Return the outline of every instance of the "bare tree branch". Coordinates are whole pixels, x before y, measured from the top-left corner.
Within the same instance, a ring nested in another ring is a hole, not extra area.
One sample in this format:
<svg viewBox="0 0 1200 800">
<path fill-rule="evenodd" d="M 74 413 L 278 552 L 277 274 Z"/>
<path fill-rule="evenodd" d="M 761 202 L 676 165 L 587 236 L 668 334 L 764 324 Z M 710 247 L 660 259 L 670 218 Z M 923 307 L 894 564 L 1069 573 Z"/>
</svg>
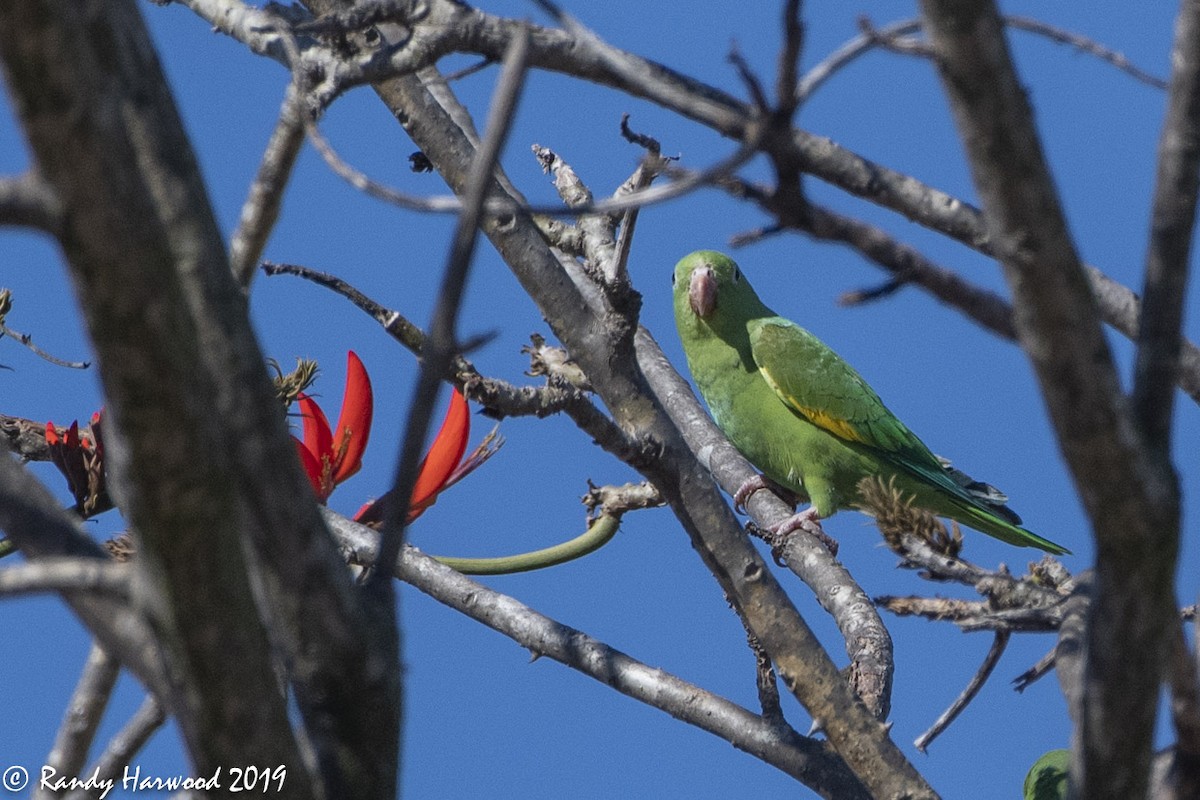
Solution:
<svg viewBox="0 0 1200 800">
<path fill-rule="evenodd" d="M 52 235 L 57 235 L 61 227 L 62 208 L 53 189 L 32 170 L 18 177 L 0 177 L 0 226 L 9 225 L 34 227 Z"/>
<path fill-rule="evenodd" d="M 166 717 L 162 705 L 152 696 L 147 696 L 139 708 L 126 724 L 111 740 L 87 777 L 94 775 L 98 778 L 94 783 L 102 785 L 109 780 L 119 782 L 127 766 L 134 762 L 135 756 L 165 721 Z M 103 789 L 99 786 L 89 790 L 79 789 L 67 795 L 66 800 L 98 800 Z"/>
<path fill-rule="evenodd" d="M 404 547 L 394 568 L 394 575 L 436 599 L 518 642 L 537 656 L 547 656 L 629 696 L 724 739 L 805 783 L 826 798 L 865 798 L 870 796 L 832 753 L 816 741 L 770 723 L 758 715 L 661 670 L 651 668 L 589 636 L 546 617 L 507 596 L 475 582 L 410 547 Z M 376 533 L 330 511 L 325 511 L 327 522 L 351 563 L 376 564 L 379 544 Z"/>
<path fill-rule="evenodd" d="M 120 665 L 98 643 L 93 643 L 79 681 L 69 703 L 54 743 L 46 759 L 46 765 L 61 775 L 80 775 L 120 672 Z M 40 784 L 33 797 L 43 800 L 57 796 L 53 793 L 41 791 Z"/>
<path fill-rule="evenodd" d="M 1018 336 L 1035 369 L 1064 455 L 1078 486 L 1098 542 L 1097 589 L 1089 631 L 1085 749 L 1079 790 L 1084 797 L 1142 797 L 1147 785 L 1156 702 L 1167 652 L 1167 633 L 1173 621 L 1173 578 L 1178 540 L 1178 506 L 1162 506 L 1161 470 L 1149 456 L 1128 414 L 1113 361 L 1100 326 L 1095 297 L 1073 243 L 1039 141 L 1026 94 L 1017 79 L 997 9 L 987 0 L 956 2 L 922 0 L 922 12 L 939 69 L 983 204 L 989 237 L 1013 292 Z"/>
<path fill-rule="evenodd" d="M 614 317 L 587 276 L 556 260 L 530 217 L 519 212 L 503 226 L 487 219 L 483 229 L 539 306 L 557 337 L 567 346 L 621 426 L 646 446 L 643 457 L 631 461 L 666 497 L 708 565 L 772 655 L 787 686 L 813 714 L 825 720 L 830 739 L 870 789 L 887 794 L 908 792 L 920 797 L 933 796 L 929 788 L 886 735 L 886 731 L 849 692 L 832 664 L 750 543 L 739 533 L 729 510 L 652 400 L 648 401 L 643 379 L 630 362 L 633 332 L 620 317 Z M 464 155 L 473 152 L 468 141 L 418 79 L 401 77 L 381 83 L 376 90 L 452 188 L 461 191 L 465 181 Z M 563 279 L 563 267 L 568 268 L 569 281 Z"/>
<path fill-rule="evenodd" d="M 816 598 L 836 622 L 846 642 L 846 650 L 851 660 L 851 680 L 856 693 L 877 718 L 886 719 L 890 708 L 893 671 L 892 641 L 870 598 L 817 538 L 799 531 L 788 539 L 781 554 L 787 565 L 813 592 Z M 689 386 L 675 371 L 649 333 L 642 328 L 637 337 L 639 363 L 648 381 L 683 434 L 691 450 L 719 484 L 731 495 L 749 478 L 757 473 L 717 428 L 696 399 Z M 759 525 L 768 528 L 792 515 L 793 509 L 769 492 L 755 492 L 747 502 L 748 509 Z"/>
<path fill-rule="evenodd" d="M 993 643 L 976 673 L 968 684 L 951 705 L 934 723 L 914 741 L 914 746 L 922 753 L 926 752 L 928 747 L 940 734 L 944 732 L 978 694 L 990 676 L 1004 651 L 1011 634 L 1005 631 L 1000 631 L 995 634 Z"/>
<path fill-rule="evenodd" d="M 0 436 L 9 449 L 24 461 L 45 461 L 50 460 L 49 448 L 45 438 L 45 424 L 32 420 L 0 414 Z"/>
<path fill-rule="evenodd" d="M 870 161 L 824 137 L 796 128 L 789 136 L 758 142 L 763 135 L 751 108 L 723 92 L 657 64 L 613 48 L 555 9 L 556 18 L 570 22 L 565 32 L 528 25 L 531 34 L 530 66 L 572 75 L 609 86 L 652 101 L 744 143 L 730 159 L 694 175 L 699 184 L 715 182 L 763 148 L 779 163 L 800 162 L 803 170 L 854 195 L 880 205 L 988 255 L 996 254 L 978 208 L 913 178 Z M 528 24 L 490 15 L 442 0 L 430 0 L 431 14 L 414 25 L 413 40 L 421 42 L 419 47 L 405 48 L 405 58 L 377 74 L 395 74 L 429 62 L 438 54 L 454 50 L 478 53 L 492 60 L 501 59 L 514 30 Z M 1089 268 L 1088 272 L 1105 321 L 1128 336 L 1135 336 L 1137 299 L 1133 292 Z M 187 0 L 192 7 L 224 31 L 248 41 L 248 32 L 279 23 L 264 19 L 251 23 L 252 11 L 234 0 Z M 587 210 L 606 214 L 655 202 L 690 191 L 695 186 L 670 184 L 617 200 L 601 201 Z M 1200 348 L 1184 341 L 1179 383 L 1195 401 L 1200 402 Z M 408 195 L 388 200 L 424 210 L 457 213 L 460 207 L 456 198 L 416 198 Z M 501 214 L 512 209 L 510 200 L 502 200 L 488 211 Z M 538 208 L 537 213 L 563 213 L 562 209 Z M 241 20 L 234 30 L 226 30 L 230 20 Z M 237 6 L 237 14 L 225 12 L 225 5 Z M 352 182 L 369 179 L 359 174 Z M 375 73 L 355 78 L 378 77 Z M 796 91 L 804 92 L 803 80 Z"/>
<path fill-rule="evenodd" d="M 237 229 L 233 235 L 229 250 L 229 257 L 234 275 L 242 287 L 249 287 L 271 232 L 279 215 L 287 183 L 304 141 L 305 127 L 300 115 L 305 113 L 296 85 L 290 83 L 276 124 L 242 210 Z"/>
<path fill-rule="evenodd" d="M 1138 81 L 1158 89 L 1167 89 L 1168 82 L 1139 68 L 1120 52 L 1113 50 L 1090 38 L 1026 16 L 1008 15 L 1003 18 L 1006 26 L 1046 37 L 1057 43 L 1067 45 L 1081 52 L 1102 60 Z"/>
<path fill-rule="evenodd" d="M 1169 446 L 1179 362 L 1181 328 L 1200 177 L 1200 2 L 1186 0 L 1181 4 L 1171 56 L 1172 70 L 1167 109 L 1158 149 L 1158 159 L 1137 352 L 1131 410 L 1149 447 L 1163 463 L 1169 460 Z M 1173 475 L 1163 477 L 1164 502 L 1179 504 L 1177 482 Z"/>
<path fill-rule="evenodd" d="M 121 601 L 129 601 L 131 570 L 127 565 L 101 559 L 85 557 L 51 557 L 43 557 L 31 563 L 0 569 L 0 596 L 50 592 L 64 593 L 96 593 L 110 595 Z"/>
<path fill-rule="evenodd" d="M 139 536 L 139 571 L 146 571 L 145 611 L 154 616 L 171 670 L 169 701 L 199 772 L 241 762 L 285 764 L 294 775 L 307 774 L 272 663 L 260 609 L 270 609 L 307 732 L 318 745 L 320 778 L 290 781 L 283 791 L 300 797 L 355 787 L 365 795 L 394 795 L 398 692 L 384 684 L 394 674 L 372 668 L 372 656 L 394 664 L 387 631 L 372 630 L 318 515 L 248 322 L 245 299 L 235 281 L 194 158 L 137 9 L 131 1 L 59 8 L 53 0 L 25 0 L 0 10 L 0 53 L 39 167 L 68 210 L 64 249 L 85 307 L 114 426 L 113 466 L 121 482 L 122 510 Z M 254 593 L 264 593 L 271 602 L 255 603 Z"/>
<path fill-rule="evenodd" d="M 1192 650 L 1189 646 L 1181 623 L 1176 627 L 1171 644 L 1171 662 L 1168 671 L 1171 716 L 1176 737 L 1172 775 L 1176 796 L 1180 798 L 1200 796 L 1200 676 Z"/>
<path fill-rule="evenodd" d="M 31 562 L 54 557 L 88 558 L 107 563 L 107 553 L 79 529 L 79 521 L 64 511 L 49 491 L 5 452 L 7 446 L 0 442 L 0 528 Z M 151 631 L 142 618 L 125 603 L 108 595 L 70 593 L 64 594 L 64 599 L 105 648 L 154 692 L 169 696 L 160 654 Z"/>
</svg>

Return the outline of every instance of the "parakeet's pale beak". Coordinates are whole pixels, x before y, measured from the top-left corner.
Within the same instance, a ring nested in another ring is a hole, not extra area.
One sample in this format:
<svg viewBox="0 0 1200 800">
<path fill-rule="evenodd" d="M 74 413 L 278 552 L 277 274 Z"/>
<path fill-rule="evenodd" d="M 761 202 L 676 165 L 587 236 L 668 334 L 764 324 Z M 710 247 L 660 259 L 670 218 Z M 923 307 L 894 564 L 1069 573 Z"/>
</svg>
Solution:
<svg viewBox="0 0 1200 800">
<path fill-rule="evenodd" d="M 704 266 L 696 269 L 691 274 L 688 293 L 690 307 L 697 316 L 703 319 L 708 317 L 714 312 L 717 302 L 717 281 L 711 268 Z"/>
</svg>

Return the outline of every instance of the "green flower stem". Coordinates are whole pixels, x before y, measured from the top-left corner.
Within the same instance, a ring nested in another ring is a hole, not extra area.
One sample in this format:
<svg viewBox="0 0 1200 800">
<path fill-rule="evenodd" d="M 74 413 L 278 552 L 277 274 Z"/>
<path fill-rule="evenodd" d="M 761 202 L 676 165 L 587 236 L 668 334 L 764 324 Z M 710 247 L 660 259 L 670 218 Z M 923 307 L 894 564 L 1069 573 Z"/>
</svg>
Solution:
<svg viewBox="0 0 1200 800">
<path fill-rule="evenodd" d="M 578 537 L 551 547 L 515 555 L 492 558 L 462 558 L 431 555 L 436 560 L 466 575 L 502 575 L 536 570 L 565 563 L 592 553 L 609 542 L 617 532 L 620 522 L 620 515 L 602 514 Z"/>
</svg>

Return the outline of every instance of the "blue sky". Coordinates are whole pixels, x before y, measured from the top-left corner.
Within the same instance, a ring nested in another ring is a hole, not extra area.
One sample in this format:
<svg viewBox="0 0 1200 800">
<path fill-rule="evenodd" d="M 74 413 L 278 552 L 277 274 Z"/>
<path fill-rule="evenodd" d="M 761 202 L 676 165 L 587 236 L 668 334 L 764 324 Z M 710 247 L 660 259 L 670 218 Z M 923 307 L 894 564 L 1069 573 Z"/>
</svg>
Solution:
<svg viewBox="0 0 1200 800">
<path fill-rule="evenodd" d="M 402 593 L 407 700 L 403 788 L 408 797 L 716 797 L 795 790 L 792 780 L 727 745 L 548 660 L 534 661 L 516 644 L 405 587 Z M 849 251 L 789 233 L 734 254 L 771 306 L 811 329 L 855 365 L 897 415 L 937 452 L 1007 492 L 1030 528 L 1073 549 L 1071 570 L 1087 568 L 1093 547 L 1026 360 L 1018 351 L 911 287 L 866 308 L 840 308 L 840 293 L 880 282 L 883 275 Z M 580 562 L 529 575 L 488 579 L 487 584 L 640 659 L 754 708 L 754 665 L 739 625 L 669 511 L 629 514 L 614 542 Z M 1020 31 L 1010 35 L 1078 245 L 1086 260 L 1139 290 L 1163 94 L 1089 57 Z M 924 756 L 910 745 L 969 681 L 991 641 L 944 624 L 887 619 L 897 649 L 892 733 L 944 797 L 1011 798 L 1038 754 L 1066 744 L 1070 729 L 1053 675 L 1018 696 L 1007 683 L 1053 646 L 1049 636 L 1016 636 L 983 694 Z M 506 444 L 496 458 L 442 498 L 411 530 L 412 543 L 430 552 L 457 555 L 505 554 L 552 544 L 582 531 L 585 482 L 620 483 L 636 478 L 564 419 L 503 421 Z M 423 326 L 428 322 L 454 219 L 400 211 L 357 194 L 306 148 L 265 257 L 333 272 Z M 143 5 L 225 229 L 231 232 L 284 93 L 285 73 L 208 28 L 184 8 Z M 323 364 L 316 390 L 332 417 L 340 400 L 347 348 L 359 352 L 376 386 L 376 422 L 363 470 L 334 493 L 330 506 L 347 514 L 388 487 L 415 374 L 415 360 L 366 316 L 330 292 L 289 277 L 257 278 L 253 296 L 254 320 L 266 353 L 287 365 L 300 355 Z M 557 200 L 529 151 L 534 142 L 556 150 L 598 194 L 608 194 L 633 170 L 640 152 L 618 136 L 621 113 L 689 167 L 701 168 L 731 153 L 730 142 L 644 102 L 560 76 L 532 75 L 502 163 L 532 201 Z M 800 111 L 800 124 L 879 162 L 972 202 L 976 197 L 931 64 L 909 57 L 874 52 L 837 76 Z M 572 3 L 567 8 L 608 41 L 742 96 L 744 90 L 725 58 L 732 41 L 770 86 L 778 41 L 778 3 L 733 14 L 713 0 L 679 4 L 618 0 L 603 5 Z M 88 638 L 59 601 L 42 598 L 0 602 L 6 711 L 0 717 L 0 766 L 42 764 L 86 653 Z M 710 189 L 642 212 L 629 268 L 645 300 L 643 319 L 678 367 L 685 368 L 670 316 L 670 268 L 695 248 L 726 249 L 729 237 L 767 222 L 757 210 Z M 9 323 L 61 358 L 91 357 L 59 254 L 43 236 L 0 230 L 0 285 L 15 293 Z M 495 252 L 483 241 L 477 253 L 461 327 L 465 335 L 494 330 L 497 339 L 471 357 L 482 373 L 523 383 L 527 336 L 549 330 Z M 445 194 L 440 178 L 408 171 L 412 143 L 372 94 L 359 89 L 336 102 L 321 127 L 345 158 L 377 179 L 417 194 Z M 1004 3 L 1005 12 L 1032 15 L 1096 38 L 1157 75 L 1166 75 L 1174 4 L 1046 4 Z M 94 374 L 54 368 L 7 339 L 0 342 L 0 412 L 59 422 L 86 418 L 102 403 Z M 842 542 L 840 557 L 869 594 L 971 595 L 900 571 L 865 516 L 843 512 L 825 525 Z M 875 222 L 976 283 L 1005 291 L 994 262 L 811 179 L 812 198 Z M 822 0 L 805 4 L 807 67 L 857 32 L 856 17 L 866 11 L 877 26 L 915 14 L 913 4 L 851 4 Z M 1196 405 L 1180 394 L 1176 449 L 1185 496 L 1200 490 L 1200 466 L 1193 456 L 1200 418 Z M 1038 555 L 967 531 L 966 558 L 1020 570 Z M 837 632 L 808 589 L 785 573 L 784 583 L 841 665 L 846 660 Z M 174 731 L 168 726 L 139 757 L 145 772 L 171 774 L 187 769 Z M 25 169 L 27 153 L 7 103 L 0 105 L 0 174 Z M 1194 507 L 1186 504 L 1180 602 L 1194 602 L 1198 569 Z M 124 678 L 99 740 L 118 729 L 142 700 L 137 683 Z M 481 123 L 496 72 L 488 69 L 456 86 Z M 487 11 L 540 20 L 532 3 L 484 2 Z M 785 698 L 784 713 L 800 731 L 809 728 L 804 711 Z M 88 525 L 101 537 L 122 528 L 111 513 Z M 1133 350 L 1114 333 L 1113 350 L 1127 375 Z M 65 496 L 63 481 L 45 464 L 31 467 Z M 1200 318 L 1187 319 L 1188 338 L 1200 341 Z M 770 176 L 761 160 L 745 170 L 753 178 Z M 476 417 L 473 442 L 492 426 Z"/>
</svg>

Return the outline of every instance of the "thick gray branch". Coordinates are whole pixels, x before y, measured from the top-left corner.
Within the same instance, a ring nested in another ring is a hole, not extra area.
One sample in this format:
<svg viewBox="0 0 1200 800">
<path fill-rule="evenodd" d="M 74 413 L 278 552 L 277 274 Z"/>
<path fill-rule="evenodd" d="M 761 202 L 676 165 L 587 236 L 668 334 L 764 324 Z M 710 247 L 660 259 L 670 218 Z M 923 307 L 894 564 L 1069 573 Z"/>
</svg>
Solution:
<svg viewBox="0 0 1200 800">
<path fill-rule="evenodd" d="M 0 7 L 0 54 L 39 168 L 66 208 L 62 242 L 96 351 L 114 430 L 110 476 L 117 476 L 125 515 L 139 535 L 139 595 L 163 646 L 172 682 L 169 701 L 200 774 L 234 763 L 287 764 L 291 774 L 306 775 L 274 667 L 260 608 L 271 613 L 276 642 L 286 651 L 296 697 L 331 794 L 390 797 L 394 794 L 398 710 L 394 650 L 368 625 L 311 497 L 248 322 L 245 300 L 233 277 L 194 157 L 137 8 L 131 0 L 80 3 L 57 0 L 23 0 Z M 301 798 L 321 794 L 321 781 L 289 780 L 284 792 Z"/>
<path fill-rule="evenodd" d="M 1154 720 L 1173 613 L 1173 582 L 1178 526 L 1178 505 L 1170 503 L 1160 464 L 1150 460 L 1121 393 L 1114 363 L 1101 329 L 1096 299 L 1074 246 L 1041 147 L 1025 92 L 1017 79 L 997 9 L 988 1 L 922 0 L 925 25 L 983 205 L 989 239 L 1013 291 L 1017 336 L 1033 365 L 1060 444 L 1096 534 L 1098 549 L 1096 594 L 1088 630 L 1087 695 L 1083 721 L 1084 751 L 1080 796 L 1123 798 L 1143 796 L 1147 785 Z"/>
<path fill-rule="evenodd" d="M 834 618 L 846 642 L 846 650 L 851 660 L 851 681 L 858 695 L 877 717 L 885 719 L 889 712 L 894 668 L 891 639 L 871 599 L 822 543 L 809 536 L 794 535 L 789 537 L 782 554 L 788 566 L 812 591 L 821 604 Z M 639 363 L 651 386 L 683 434 L 691 450 L 719 484 L 731 495 L 756 472 L 718 429 L 696 399 L 689 386 L 673 368 L 649 333 L 642 328 L 636 337 Z M 770 492 L 755 492 L 748 502 L 748 509 L 761 527 L 769 528 L 790 516 L 793 510 Z"/>
<path fill-rule="evenodd" d="M 1142 305 L 1143 309 L 1134 374 L 1133 413 L 1147 443 L 1164 461 L 1168 460 L 1175 384 L 1179 370 L 1180 339 L 1200 175 L 1200 1 L 1186 0 L 1181 4 L 1171 56 L 1172 68 L 1166 114 L 1158 148 L 1158 161 Z"/>
</svg>

